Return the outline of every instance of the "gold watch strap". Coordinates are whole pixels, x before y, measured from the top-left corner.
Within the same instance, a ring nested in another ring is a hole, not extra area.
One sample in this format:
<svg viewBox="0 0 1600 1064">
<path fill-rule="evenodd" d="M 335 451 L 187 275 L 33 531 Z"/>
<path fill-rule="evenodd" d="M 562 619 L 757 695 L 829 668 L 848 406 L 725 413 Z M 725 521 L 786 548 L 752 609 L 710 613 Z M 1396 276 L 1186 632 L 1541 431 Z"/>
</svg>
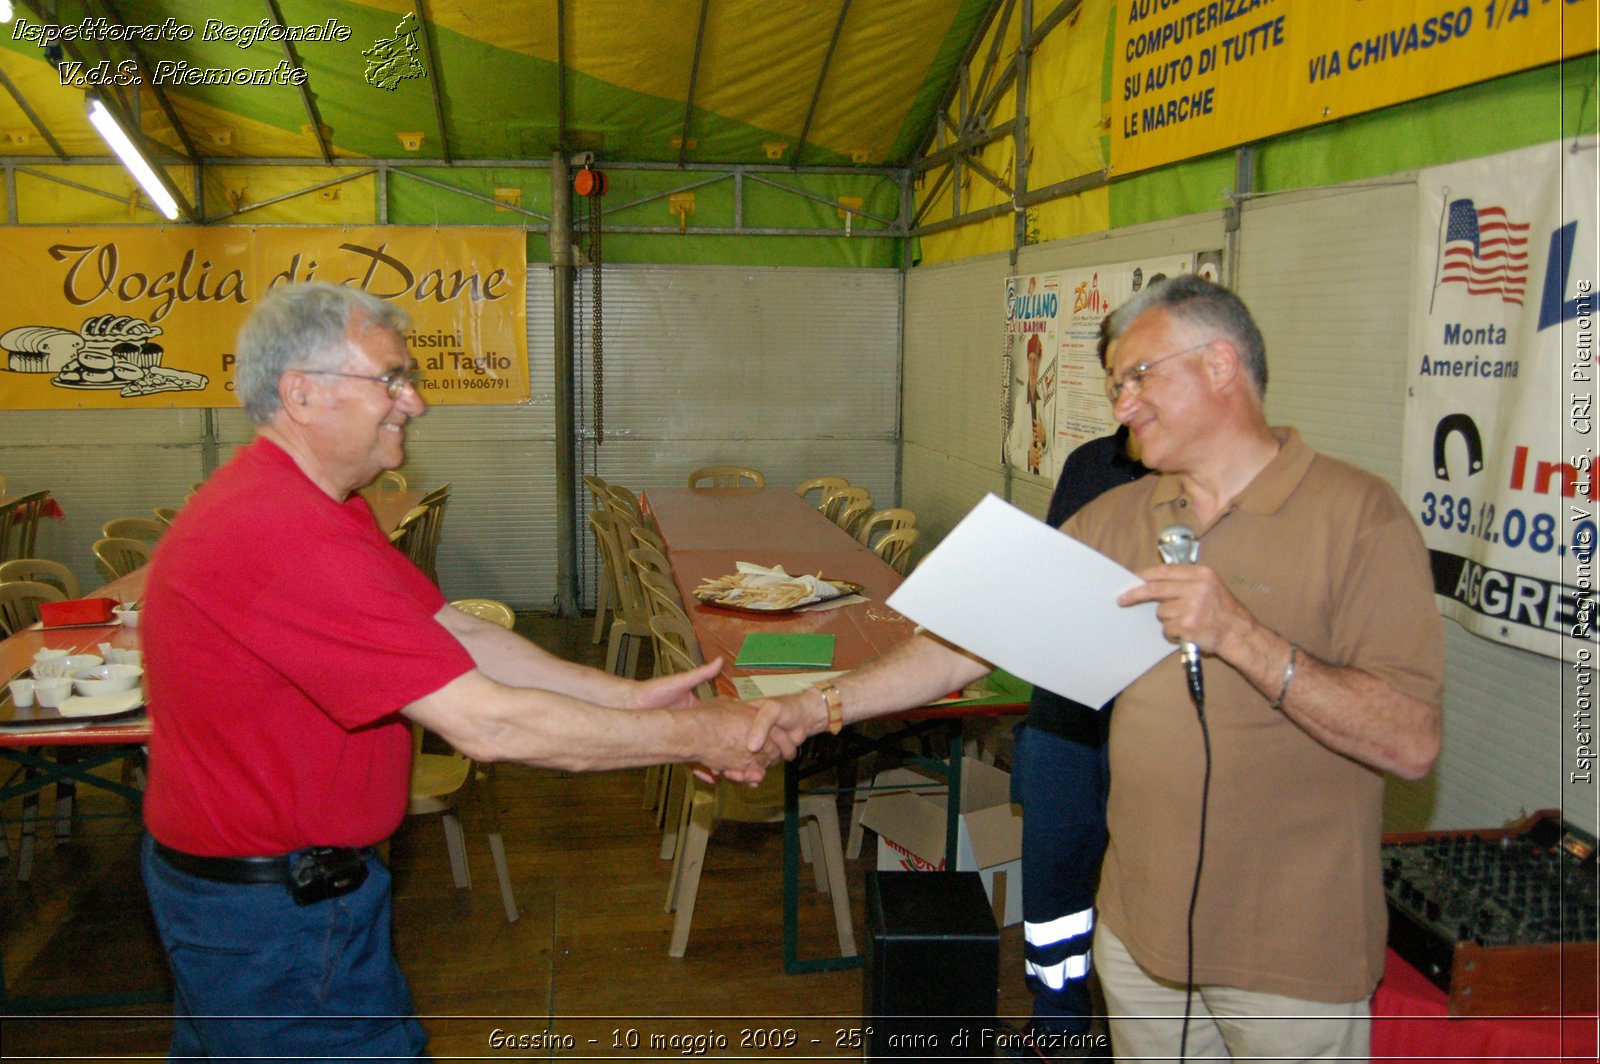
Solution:
<svg viewBox="0 0 1600 1064">
<path fill-rule="evenodd" d="M 825 701 L 828 715 L 828 731 L 835 736 L 841 732 L 843 725 L 842 700 L 841 695 L 835 684 L 830 680 L 817 684 L 816 688 L 822 695 Z"/>
</svg>

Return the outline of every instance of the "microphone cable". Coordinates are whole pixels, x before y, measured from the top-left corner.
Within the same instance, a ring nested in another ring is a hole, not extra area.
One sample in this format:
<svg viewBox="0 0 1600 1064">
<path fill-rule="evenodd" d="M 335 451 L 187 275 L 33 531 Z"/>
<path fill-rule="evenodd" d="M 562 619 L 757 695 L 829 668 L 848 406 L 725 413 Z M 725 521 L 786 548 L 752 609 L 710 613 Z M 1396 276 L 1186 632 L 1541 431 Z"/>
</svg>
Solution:
<svg viewBox="0 0 1600 1064">
<path fill-rule="evenodd" d="M 1203 869 L 1212 765 L 1212 754 L 1208 724 L 1205 716 L 1203 696 L 1192 690 L 1202 737 L 1203 753 L 1203 772 L 1197 856 L 1186 918 L 1186 968 L 1184 1017 L 1180 1035 L 1179 1062 L 1187 1060 L 1187 1041 L 1194 991 L 1194 924 L 1201 874 Z"/>
</svg>

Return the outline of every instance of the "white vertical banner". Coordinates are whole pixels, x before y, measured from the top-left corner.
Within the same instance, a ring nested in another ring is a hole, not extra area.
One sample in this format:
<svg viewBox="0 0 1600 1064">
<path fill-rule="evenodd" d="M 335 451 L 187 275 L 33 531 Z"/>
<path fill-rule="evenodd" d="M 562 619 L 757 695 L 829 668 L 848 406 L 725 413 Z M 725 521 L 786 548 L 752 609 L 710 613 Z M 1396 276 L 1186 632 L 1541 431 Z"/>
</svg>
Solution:
<svg viewBox="0 0 1600 1064">
<path fill-rule="evenodd" d="M 1485 638 L 1578 663 L 1592 655 L 1594 594 L 1593 551 L 1596 534 L 1594 316 L 1597 278 L 1596 151 L 1594 141 L 1555 143 L 1423 171 L 1418 175 L 1419 223 L 1412 343 L 1408 358 L 1402 489 L 1430 549 L 1440 611 Z"/>
</svg>

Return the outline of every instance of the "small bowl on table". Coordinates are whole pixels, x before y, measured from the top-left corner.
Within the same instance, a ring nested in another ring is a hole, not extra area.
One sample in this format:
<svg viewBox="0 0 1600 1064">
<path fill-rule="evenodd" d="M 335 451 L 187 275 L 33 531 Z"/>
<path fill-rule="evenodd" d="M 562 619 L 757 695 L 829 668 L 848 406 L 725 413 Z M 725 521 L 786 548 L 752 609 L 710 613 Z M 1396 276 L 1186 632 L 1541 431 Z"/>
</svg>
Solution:
<svg viewBox="0 0 1600 1064">
<path fill-rule="evenodd" d="M 113 608 L 112 612 L 115 618 L 125 627 L 133 628 L 139 626 L 140 616 L 140 607 L 136 605 L 130 606 L 120 606 Z"/>
<path fill-rule="evenodd" d="M 78 694 L 90 697 L 122 693 L 135 687 L 144 673 L 140 666 L 121 664 L 103 664 L 79 670 L 72 674 L 73 685 Z"/>
</svg>

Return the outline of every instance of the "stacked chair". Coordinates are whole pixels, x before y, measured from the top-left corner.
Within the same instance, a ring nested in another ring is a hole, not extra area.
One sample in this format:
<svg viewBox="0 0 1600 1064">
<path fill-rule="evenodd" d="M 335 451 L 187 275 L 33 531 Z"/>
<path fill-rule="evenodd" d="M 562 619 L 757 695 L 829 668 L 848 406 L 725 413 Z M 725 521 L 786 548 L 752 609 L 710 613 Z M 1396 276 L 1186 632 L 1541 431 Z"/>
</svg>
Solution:
<svg viewBox="0 0 1600 1064">
<path fill-rule="evenodd" d="M 591 644 L 599 644 L 605 636 L 605 618 L 611 607 L 610 580 L 602 577 L 597 593 L 594 627 L 592 633 Z M 583 483 L 590 493 L 594 509 L 605 510 L 610 497 L 607 490 L 609 486 L 605 480 L 596 475 L 586 474 L 581 478 Z M 602 565 L 606 564 L 602 554 Z"/>
<path fill-rule="evenodd" d="M 436 563 L 437 553 L 450 496 L 450 485 L 446 484 L 422 497 L 417 506 L 407 512 L 389 535 L 389 541 L 404 553 L 437 586 L 439 582 Z"/>
<path fill-rule="evenodd" d="M 649 625 L 649 613 L 642 588 L 627 557 L 634 522 L 630 520 L 626 506 L 613 509 L 592 511 L 587 515 L 603 560 L 602 578 L 606 584 L 612 615 L 607 638 L 606 671 L 621 676 L 636 676 L 640 645 L 653 637 Z"/>
<path fill-rule="evenodd" d="M 477 786 L 489 826 L 488 838 L 507 922 L 515 922 L 519 916 L 511 883 L 503 836 L 500 830 L 491 766 L 480 766 L 457 752 L 423 753 L 424 728 L 413 722 L 413 760 L 408 815 L 441 815 L 453 878 L 457 889 L 471 889 L 471 880 L 462 827 L 455 811 L 458 801 L 471 784 Z M 452 602 L 453 607 L 511 629 L 516 617 L 504 603 L 488 599 L 465 599 Z"/>
</svg>

